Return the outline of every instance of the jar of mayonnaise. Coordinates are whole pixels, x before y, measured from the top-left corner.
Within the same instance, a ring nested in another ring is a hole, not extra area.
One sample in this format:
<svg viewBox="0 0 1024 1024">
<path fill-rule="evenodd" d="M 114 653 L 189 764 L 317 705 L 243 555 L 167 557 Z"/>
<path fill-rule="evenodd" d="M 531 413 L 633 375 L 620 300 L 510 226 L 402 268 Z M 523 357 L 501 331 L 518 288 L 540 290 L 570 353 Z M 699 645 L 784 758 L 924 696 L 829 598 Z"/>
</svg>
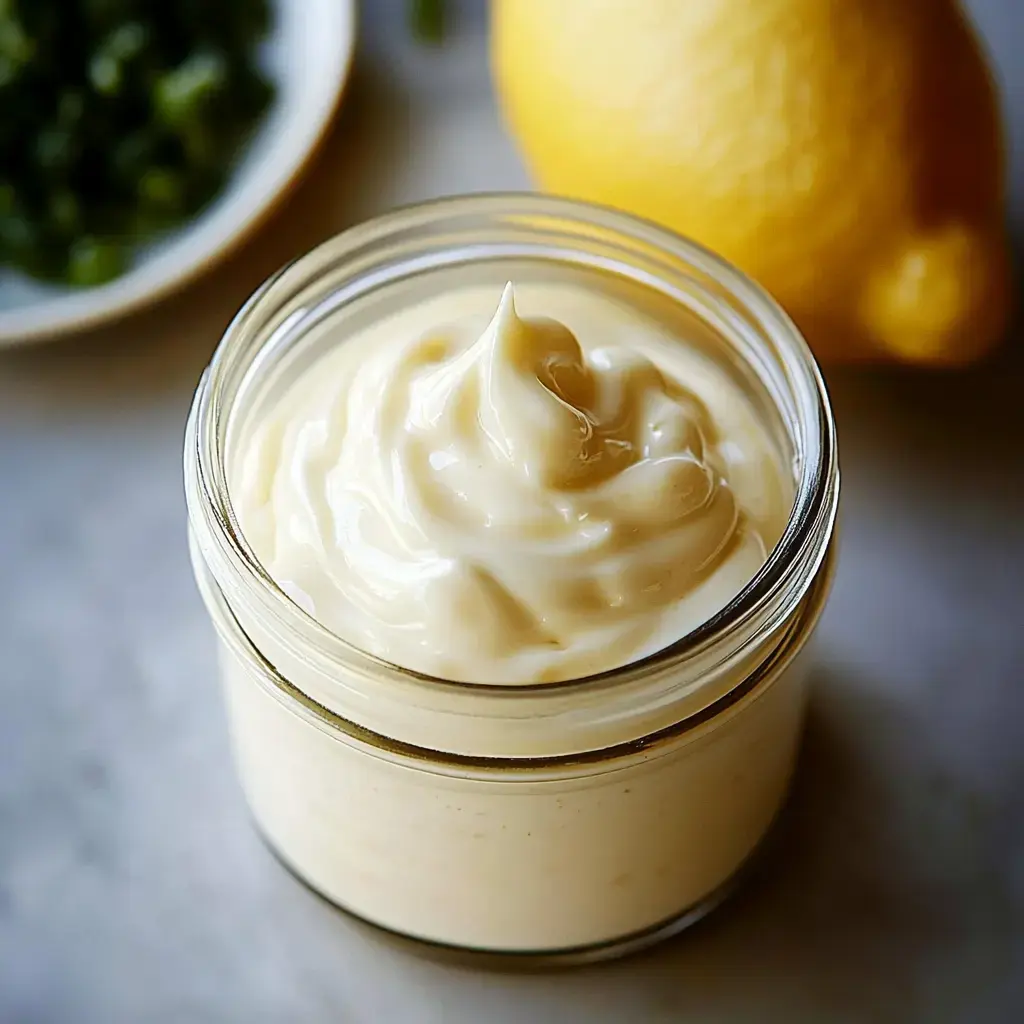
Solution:
<svg viewBox="0 0 1024 1024">
<path fill-rule="evenodd" d="M 257 825 L 278 857 L 317 892 L 360 919 L 426 943 L 548 962 L 583 962 L 625 953 L 675 933 L 719 903 L 757 849 L 782 805 L 795 761 L 805 702 L 806 647 L 830 586 L 839 482 L 834 424 L 821 374 L 792 322 L 760 288 L 714 255 L 660 228 L 607 209 L 533 195 L 487 195 L 444 200 L 394 212 L 328 241 L 269 280 L 237 314 L 200 382 L 186 430 L 185 475 L 192 557 L 198 584 L 219 638 L 220 667 L 238 770 Z"/>
</svg>

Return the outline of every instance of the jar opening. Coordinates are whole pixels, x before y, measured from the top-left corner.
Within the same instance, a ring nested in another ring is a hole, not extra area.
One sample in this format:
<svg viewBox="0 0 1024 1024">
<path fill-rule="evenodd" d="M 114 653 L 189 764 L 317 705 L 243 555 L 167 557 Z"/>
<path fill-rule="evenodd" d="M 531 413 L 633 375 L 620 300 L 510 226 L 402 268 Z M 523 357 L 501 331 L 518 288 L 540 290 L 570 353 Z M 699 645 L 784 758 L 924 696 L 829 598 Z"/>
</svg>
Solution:
<svg viewBox="0 0 1024 1024">
<path fill-rule="evenodd" d="M 530 194 L 492 194 L 441 200 L 396 211 L 337 236 L 284 269 L 258 290 L 230 325 L 199 388 L 191 419 L 186 472 L 197 484 L 189 493 L 190 519 L 203 556 L 229 601 L 244 592 L 253 611 L 293 653 L 313 651 L 326 673 L 381 674 L 402 684 L 405 695 L 431 688 L 437 694 L 485 693 L 489 700 L 558 701 L 565 694 L 628 686 L 653 675 L 686 668 L 688 692 L 695 697 L 713 673 L 708 670 L 771 638 L 804 597 L 825 557 L 837 507 L 838 475 L 834 427 L 825 386 L 812 354 L 788 317 L 762 289 L 712 253 L 653 224 L 598 206 Z M 326 629 L 286 595 L 255 556 L 240 529 L 229 492 L 227 460 L 245 396 L 256 394 L 275 369 L 311 357 L 310 337 L 330 325 L 340 309 L 371 318 L 402 294 L 438 287 L 439 281 L 497 272 L 496 277 L 513 276 L 516 265 L 544 272 L 599 275 L 607 287 L 644 290 L 705 323 L 720 338 L 732 372 L 755 383 L 771 405 L 792 456 L 795 499 L 786 530 L 757 573 L 720 611 L 669 646 L 625 666 L 574 679 L 514 685 L 454 681 L 410 671 L 361 650 Z"/>
</svg>

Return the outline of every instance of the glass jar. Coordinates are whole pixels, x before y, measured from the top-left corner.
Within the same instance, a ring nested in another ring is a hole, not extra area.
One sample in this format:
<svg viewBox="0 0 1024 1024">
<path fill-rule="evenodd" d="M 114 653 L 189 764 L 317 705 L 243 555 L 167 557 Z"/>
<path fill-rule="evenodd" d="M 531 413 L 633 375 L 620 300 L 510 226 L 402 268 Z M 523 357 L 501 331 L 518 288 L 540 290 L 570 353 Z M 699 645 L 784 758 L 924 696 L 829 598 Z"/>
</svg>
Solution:
<svg viewBox="0 0 1024 1024">
<path fill-rule="evenodd" d="M 755 851 L 783 802 L 793 767 L 804 709 L 806 658 L 801 657 L 829 588 L 839 484 L 834 424 L 817 364 L 789 319 L 756 285 L 712 254 L 651 224 L 595 206 L 525 194 L 464 197 L 401 210 L 345 232 L 284 269 L 257 292 L 232 322 L 200 383 L 186 430 L 185 477 L 194 570 L 219 638 L 220 663 L 238 769 L 256 821 L 275 853 L 307 883 L 343 909 L 394 932 L 446 946 L 527 957 L 590 960 L 632 950 L 682 929 L 718 902 Z M 381 661 L 330 633 L 286 596 L 255 557 L 238 526 L 226 480 L 240 430 L 329 346 L 383 315 L 455 285 L 490 283 L 497 289 L 508 279 L 559 281 L 602 291 L 667 321 L 681 338 L 703 337 L 708 353 L 745 390 L 792 476 L 794 503 L 787 529 L 759 572 L 725 608 L 674 645 L 637 663 L 583 679 L 525 686 L 481 685 L 430 678 Z"/>
</svg>

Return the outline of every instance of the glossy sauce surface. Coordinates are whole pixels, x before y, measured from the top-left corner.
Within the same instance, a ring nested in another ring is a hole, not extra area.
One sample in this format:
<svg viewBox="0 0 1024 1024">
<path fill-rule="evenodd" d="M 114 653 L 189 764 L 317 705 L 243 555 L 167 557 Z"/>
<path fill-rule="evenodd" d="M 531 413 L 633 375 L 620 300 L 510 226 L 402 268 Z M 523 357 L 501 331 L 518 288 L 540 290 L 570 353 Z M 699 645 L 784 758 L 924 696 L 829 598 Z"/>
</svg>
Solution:
<svg viewBox="0 0 1024 1024">
<path fill-rule="evenodd" d="M 738 387 L 703 355 L 637 312 L 586 293 L 547 285 L 509 286 L 501 293 L 480 287 L 443 295 L 346 338 L 294 381 L 244 441 L 233 479 L 233 502 L 246 539 L 279 586 L 312 616 L 350 643 L 403 667 L 455 680 L 522 684 L 581 676 L 629 663 L 677 640 L 721 609 L 755 574 L 783 531 L 790 512 L 791 490 L 770 439 Z"/>
</svg>

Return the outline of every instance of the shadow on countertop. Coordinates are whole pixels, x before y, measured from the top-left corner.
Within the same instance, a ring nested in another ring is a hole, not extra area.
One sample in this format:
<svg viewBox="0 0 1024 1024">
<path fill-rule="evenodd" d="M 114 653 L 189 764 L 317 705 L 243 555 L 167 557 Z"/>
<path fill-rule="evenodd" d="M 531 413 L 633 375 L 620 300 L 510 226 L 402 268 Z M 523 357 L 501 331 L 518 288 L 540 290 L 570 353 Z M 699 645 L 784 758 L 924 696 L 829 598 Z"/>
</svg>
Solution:
<svg viewBox="0 0 1024 1024">
<path fill-rule="evenodd" d="M 852 1020 L 905 1022 L 957 1019 L 956 1008 L 969 1006 L 974 1020 L 988 1020 L 980 1010 L 986 996 L 1009 998 L 1007 989 L 1015 984 L 1009 940 L 1024 923 L 1023 893 L 1014 891 L 1009 847 L 1000 846 L 999 806 L 949 771 L 940 754 L 927 748 L 927 735 L 911 710 L 882 695 L 880 687 L 832 673 L 816 679 L 806 736 L 793 794 L 751 880 L 721 912 L 668 948 L 652 953 L 646 970 L 675 993 L 680 1010 L 689 1009 L 688 985 L 706 989 L 710 974 L 722 984 L 775 994 L 780 1007 L 804 1007 L 810 1019 L 833 1019 L 835 1006 L 847 1006 Z M 774 1020 L 769 1003 L 761 1020 Z"/>
</svg>

